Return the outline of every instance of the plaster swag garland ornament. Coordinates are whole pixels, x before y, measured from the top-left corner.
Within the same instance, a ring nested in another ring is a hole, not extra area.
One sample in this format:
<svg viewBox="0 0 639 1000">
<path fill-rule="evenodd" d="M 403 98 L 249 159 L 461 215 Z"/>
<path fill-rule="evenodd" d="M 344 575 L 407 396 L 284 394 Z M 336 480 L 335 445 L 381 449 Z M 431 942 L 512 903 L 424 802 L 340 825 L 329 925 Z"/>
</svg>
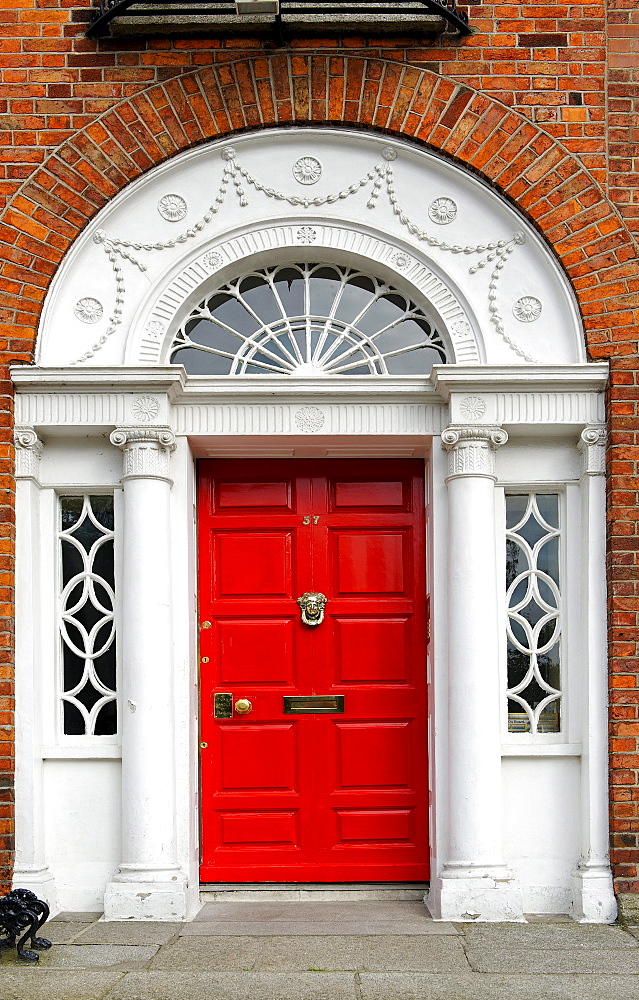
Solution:
<svg viewBox="0 0 639 1000">
<path fill-rule="evenodd" d="M 395 216 L 414 239 L 442 252 L 475 257 L 477 261 L 468 268 L 471 276 L 492 265 L 488 296 L 490 318 L 498 334 L 517 356 L 532 364 L 537 360 L 524 351 L 507 332 L 498 303 L 498 287 L 501 273 L 508 259 L 517 247 L 525 242 L 525 235 L 518 231 L 507 238 L 474 245 L 453 244 L 432 235 L 409 216 L 398 201 L 395 191 L 393 165 L 398 153 L 391 145 L 381 149 L 382 161 L 374 164 L 363 176 L 337 191 L 324 196 L 304 197 L 289 194 L 263 183 L 238 161 L 236 148 L 227 145 L 220 154 L 223 164 L 221 180 L 214 200 L 199 220 L 171 240 L 151 242 L 122 240 L 99 229 L 94 236 L 94 242 L 102 246 L 114 272 L 116 284 L 115 302 L 105 333 L 80 357 L 73 364 L 89 360 L 99 351 L 120 325 L 126 289 L 124 281 L 122 262 L 127 261 L 144 273 L 148 266 L 139 258 L 139 253 L 153 253 L 171 249 L 197 238 L 223 206 L 232 187 L 241 208 L 248 207 L 247 186 L 270 199 L 303 209 L 318 208 L 351 198 L 367 187 L 371 189 L 366 206 L 374 211 L 383 190 Z M 441 197 L 432 202 L 428 209 L 429 218 L 440 226 L 453 221 L 458 207 L 451 198 Z M 321 164 L 313 157 L 299 157 L 294 166 L 294 175 L 301 184 L 312 184 L 318 166 L 321 174 Z M 313 226 L 302 226 L 296 231 L 299 243 L 314 243 L 317 234 Z M 181 210 L 175 199 L 185 200 L 177 195 L 166 195 L 174 202 L 165 209 L 175 214 Z M 209 267 L 219 266 L 211 254 L 206 262 Z"/>
</svg>

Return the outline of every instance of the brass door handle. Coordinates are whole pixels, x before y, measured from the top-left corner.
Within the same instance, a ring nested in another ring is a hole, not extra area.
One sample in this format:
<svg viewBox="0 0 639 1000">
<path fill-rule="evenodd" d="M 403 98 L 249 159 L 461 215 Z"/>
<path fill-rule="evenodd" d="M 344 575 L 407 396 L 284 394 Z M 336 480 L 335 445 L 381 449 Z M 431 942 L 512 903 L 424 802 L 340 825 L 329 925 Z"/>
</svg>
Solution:
<svg viewBox="0 0 639 1000">
<path fill-rule="evenodd" d="M 250 713 L 253 707 L 251 702 L 247 699 L 242 698 L 235 701 L 234 708 L 237 714 L 241 714 L 241 715 Z"/>
</svg>

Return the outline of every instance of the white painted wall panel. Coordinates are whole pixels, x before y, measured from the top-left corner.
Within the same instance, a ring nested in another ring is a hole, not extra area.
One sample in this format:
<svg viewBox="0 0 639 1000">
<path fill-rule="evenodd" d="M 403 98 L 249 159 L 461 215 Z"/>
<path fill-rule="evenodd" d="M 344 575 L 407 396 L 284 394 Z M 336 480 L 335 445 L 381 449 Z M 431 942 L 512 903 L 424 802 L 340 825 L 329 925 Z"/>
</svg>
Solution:
<svg viewBox="0 0 639 1000">
<path fill-rule="evenodd" d="M 502 760 L 504 803 L 504 848 L 507 864 L 521 885 L 524 913 L 564 913 L 569 910 L 572 887 L 572 877 L 580 858 L 580 759 L 567 757 L 507 757 Z"/>
<path fill-rule="evenodd" d="M 57 882 L 58 902 L 61 910 L 102 912 L 105 885 L 117 869 L 120 859 L 120 760 L 46 760 L 44 768 L 45 830 L 45 850 L 48 862 Z"/>
</svg>

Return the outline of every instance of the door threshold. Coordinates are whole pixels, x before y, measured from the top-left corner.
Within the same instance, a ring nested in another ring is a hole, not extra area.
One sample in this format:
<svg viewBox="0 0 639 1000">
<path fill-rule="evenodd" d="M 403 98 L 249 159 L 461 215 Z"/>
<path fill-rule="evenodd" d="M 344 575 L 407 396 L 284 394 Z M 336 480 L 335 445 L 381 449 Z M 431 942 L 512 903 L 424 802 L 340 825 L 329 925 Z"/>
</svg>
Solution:
<svg viewBox="0 0 639 1000">
<path fill-rule="evenodd" d="M 205 883 L 200 886 L 200 899 L 202 903 L 242 901 L 256 902 L 277 901 L 339 902 L 350 901 L 422 901 L 429 888 L 429 883 L 251 883 Z"/>
</svg>

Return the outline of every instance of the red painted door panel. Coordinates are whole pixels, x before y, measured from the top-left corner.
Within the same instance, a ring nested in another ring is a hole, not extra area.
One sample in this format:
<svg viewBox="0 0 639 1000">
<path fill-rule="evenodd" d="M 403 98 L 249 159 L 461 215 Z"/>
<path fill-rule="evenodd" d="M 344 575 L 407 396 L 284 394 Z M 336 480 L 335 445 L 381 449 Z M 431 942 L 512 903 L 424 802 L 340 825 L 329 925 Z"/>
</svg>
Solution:
<svg viewBox="0 0 639 1000">
<path fill-rule="evenodd" d="M 211 623 L 200 632 L 201 711 L 202 849 L 201 881 L 414 881 L 428 878 L 428 811 L 426 749 L 426 650 L 423 465 L 413 460 L 242 461 L 211 460 L 199 463 L 200 621 Z M 344 714 L 284 714 L 284 696 L 337 695 L 344 697 Z M 308 590 L 326 594 L 325 622 L 315 627 L 304 626 L 296 599 Z M 223 691 L 252 702 L 250 714 L 214 719 L 214 693 Z"/>
</svg>

